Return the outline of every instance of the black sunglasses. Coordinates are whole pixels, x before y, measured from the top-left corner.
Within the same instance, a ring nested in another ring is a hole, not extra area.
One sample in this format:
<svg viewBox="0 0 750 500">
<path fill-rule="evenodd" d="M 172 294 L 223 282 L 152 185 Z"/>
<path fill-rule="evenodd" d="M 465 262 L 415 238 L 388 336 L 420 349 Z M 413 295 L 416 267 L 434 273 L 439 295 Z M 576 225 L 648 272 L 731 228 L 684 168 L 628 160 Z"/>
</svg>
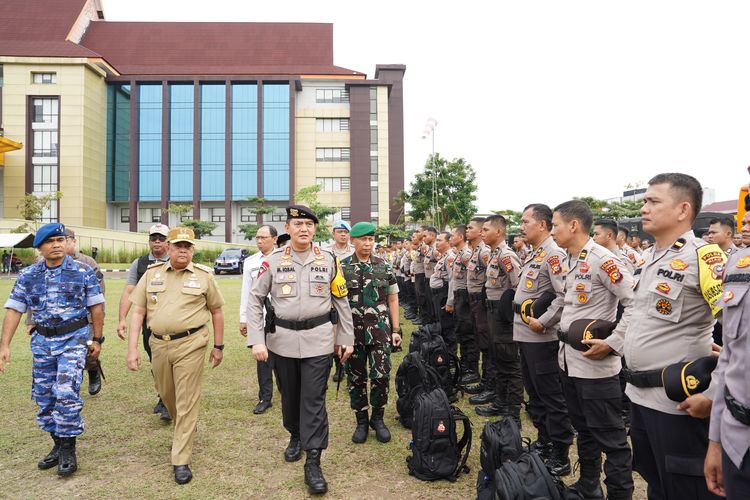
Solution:
<svg viewBox="0 0 750 500">
<path fill-rule="evenodd" d="M 157 241 L 163 242 L 167 240 L 167 237 L 163 235 L 159 234 L 153 234 L 149 236 L 149 240 L 153 242 L 159 240 Z"/>
</svg>

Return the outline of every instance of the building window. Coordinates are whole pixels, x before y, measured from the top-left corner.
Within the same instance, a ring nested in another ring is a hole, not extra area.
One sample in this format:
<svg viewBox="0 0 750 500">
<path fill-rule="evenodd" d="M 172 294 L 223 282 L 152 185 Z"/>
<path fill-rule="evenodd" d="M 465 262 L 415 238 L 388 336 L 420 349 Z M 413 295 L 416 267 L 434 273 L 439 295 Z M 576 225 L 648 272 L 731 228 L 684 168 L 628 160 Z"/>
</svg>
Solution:
<svg viewBox="0 0 750 500">
<path fill-rule="evenodd" d="M 290 87 L 288 83 L 264 84 L 262 88 L 262 135 L 263 197 L 268 200 L 288 200 L 290 196 L 290 109 Z"/>
<path fill-rule="evenodd" d="M 129 212 L 129 208 L 121 208 L 120 211 L 120 215 L 121 223 L 129 223 L 130 219 Z"/>
<path fill-rule="evenodd" d="M 161 201 L 162 147 L 162 85 L 139 85 L 139 99 L 138 103 L 139 109 L 139 132 L 138 167 L 139 181 L 138 192 L 140 201 Z M 147 222 L 148 218 L 142 221 Z"/>
<path fill-rule="evenodd" d="M 286 222 L 287 220 L 286 212 L 284 211 L 280 211 L 282 212 L 273 212 L 271 215 L 271 222 Z"/>
<path fill-rule="evenodd" d="M 349 131 L 349 119 L 345 118 L 317 118 L 316 121 L 316 132 L 332 132 Z"/>
<path fill-rule="evenodd" d="M 128 201 L 130 197 L 129 193 L 130 183 L 130 160 L 131 138 L 130 133 L 131 111 L 131 89 L 129 85 L 114 84 L 108 87 L 107 130 L 107 153 L 106 157 L 107 179 L 107 200 L 115 202 Z M 136 136 L 133 140 L 139 140 Z"/>
<path fill-rule="evenodd" d="M 211 221 L 214 222 L 225 222 L 225 210 L 224 206 L 219 208 L 212 208 L 211 211 Z"/>
<path fill-rule="evenodd" d="M 139 223 L 156 223 L 161 221 L 161 208 L 140 208 L 139 211 Z"/>
<path fill-rule="evenodd" d="M 258 89 L 257 84 L 233 84 L 231 88 L 232 93 L 231 104 L 232 109 L 231 114 L 231 178 L 232 200 L 245 201 L 249 197 L 257 196 L 258 142 Z"/>
<path fill-rule="evenodd" d="M 253 212 L 252 207 L 240 207 L 240 222 L 254 222 L 256 219 L 256 214 Z"/>
<path fill-rule="evenodd" d="M 193 199 L 193 150 L 194 140 L 193 136 L 194 126 L 194 86 L 185 84 L 175 85 L 169 84 L 169 178 L 170 188 L 169 195 L 171 201 L 188 201 Z"/>
<path fill-rule="evenodd" d="M 32 165 L 32 193 L 40 196 L 58 191 L 59 149 L 58 139 L 59 121 L 59 99 L 55 96 L 45 98 L 33 98 L 31 102 L 31 137 Z M 57 222 L 59 202 L 53 201 L 48 208 L 43 211 L 41 218 L 41 222 Z"/>
<path fill-rule="evenodd" d="M 351 211 L 350 207 L 343 207 L 340 209 L 341 219 L 343 220 L 347 220 L 347 221 L 351 219 Z"/>
<path fill-rule="evenodd" d="M 322 187 L 321 192 L 348 192 L 350 188 L 350 178 L 346 177 L 318 177 L 315 182 Z"/>
<path fill-rule="evenodd" d="M 350 148 L 316 148 L 316 161 L 350 161 Z"/>
<path fill-rule="evenodd" d="M 201 200 L 224 200 L 225 194 L 224 174 L 225 170 L 225 140 L 226 86 L 222 84 L 204 84 L 200 86 L 201 100 L 200 158 Z"/>
<path fill-rule="evenodd" d="M 193 220 L 193 218 L 192 213 L 188 212 L 189 213 L 184 213 L 180 214 L 180 221 L 182 222 L 186 221 Z"/>
<path fill-rule="evenodd" d="M 338 88 L 321 88 L 316 90 L 316 103 L 349 103 L 349 93 L 347 90 Z"/>
<path fill-rule="evenodd" d="M 32 83 L 37 84 L 56 84 L 57 82 L 56 73 L 52 72 L 32 72 Z"/>
</svg>

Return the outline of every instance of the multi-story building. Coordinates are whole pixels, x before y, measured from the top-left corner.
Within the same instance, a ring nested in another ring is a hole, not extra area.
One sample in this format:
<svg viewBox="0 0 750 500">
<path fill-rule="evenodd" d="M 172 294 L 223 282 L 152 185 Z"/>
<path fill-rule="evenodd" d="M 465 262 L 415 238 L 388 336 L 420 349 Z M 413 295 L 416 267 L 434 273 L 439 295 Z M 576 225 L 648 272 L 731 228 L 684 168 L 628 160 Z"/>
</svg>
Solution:
<svg viewBox="0 0 750 500">
<path fill-rule="evenodd" d="M 1 175 L 2 217 L 18 216 L 17 206 L 25 193 L 63 192 L 62 198 L 45 214 L 45 218 L 80 225 L 139 231 L 158 221 L 176 225 L 178 217 L 213 221 L 218 224 L 212 238 L 228 241 L 242 241 L 237 225 L 258 222 L 251 199 L 260 197 L 278 209 L 264 220 L 280 224 L 284 221 L 283 208 L 301 187 L 321 184 L 320 202 L 338 208 L 337 218 L 395 223 L 402 209 L 392 201 L 404 185 L 402 65 L 378 65 L 373 80 L 362 73 L 333 65 L 333 25 L 300 23 L 222 23 L 106 22 L 100 0 L 37 0 L 26 2 L 0 0 L 5 15 L 0 30 L 0 126 L 9 149 L 23 142 L 23 149 L 6 153 Z M 171 204 L 192 205 L 192 211 L 178 215 L 165 212 Z"/>
</svg>

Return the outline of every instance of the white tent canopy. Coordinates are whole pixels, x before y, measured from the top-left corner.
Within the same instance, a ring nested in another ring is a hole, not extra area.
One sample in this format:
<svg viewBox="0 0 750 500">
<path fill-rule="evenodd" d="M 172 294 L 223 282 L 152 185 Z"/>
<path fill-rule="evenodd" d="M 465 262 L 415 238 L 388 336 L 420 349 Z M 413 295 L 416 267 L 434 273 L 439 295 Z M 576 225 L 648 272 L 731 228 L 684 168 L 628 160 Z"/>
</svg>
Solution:
<svg viewBox="0 0 750 500">
<path fill-rule="evenodd" d="M 0 233 L 0 248 L 10 247 L 21 248 L 28 248 L 32 247 L 34 236 L 32 233 Z"/>
</svg>

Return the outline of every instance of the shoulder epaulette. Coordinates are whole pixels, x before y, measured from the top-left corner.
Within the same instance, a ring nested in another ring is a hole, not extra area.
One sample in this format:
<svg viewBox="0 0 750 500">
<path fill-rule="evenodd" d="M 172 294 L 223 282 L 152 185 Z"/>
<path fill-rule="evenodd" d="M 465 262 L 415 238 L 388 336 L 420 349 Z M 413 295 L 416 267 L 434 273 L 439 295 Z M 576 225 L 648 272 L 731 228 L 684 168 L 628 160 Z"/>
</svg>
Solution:
<svg viewBox="0 0 750 500">
<path fill-rule="evenodd" d="M 213 269 L 209 267 L 202 264 L 193 263 L 195 267 L 204 271 L 208 273 L 213 273 Z"/>
<path fill-rule="evenodd" d="M 674 250 L 678 250 L 682 249 L 685 245 L 687 241 L 683 238 L 679 238 L 679 239 L 675 241 L 671 248 Z"/>
<path fill-rule="evenodd" d="M 157 261 L 147 266 L 147 269 L 150 269 L 155 267 L 164 265 L 167 262 L 163 261 Z"/>
</svg>

